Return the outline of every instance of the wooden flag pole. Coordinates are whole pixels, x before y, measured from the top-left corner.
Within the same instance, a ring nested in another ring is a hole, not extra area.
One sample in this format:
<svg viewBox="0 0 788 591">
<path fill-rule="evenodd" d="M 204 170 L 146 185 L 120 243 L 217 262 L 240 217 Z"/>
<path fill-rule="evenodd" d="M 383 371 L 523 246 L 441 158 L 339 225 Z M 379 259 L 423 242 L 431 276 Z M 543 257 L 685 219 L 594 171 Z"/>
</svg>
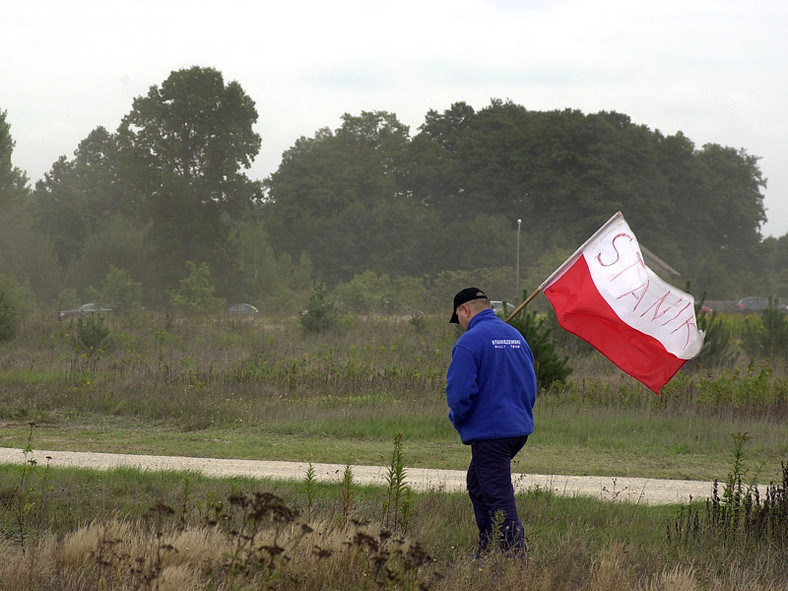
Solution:
<svg viewBox="0 0 788 591">
<path fill-rule="evenodd" d="M 541 289 L 537 289 L 524 300 L 505 320 L 507 324 L 529 304 L 541 291 Z"/>
</svg>

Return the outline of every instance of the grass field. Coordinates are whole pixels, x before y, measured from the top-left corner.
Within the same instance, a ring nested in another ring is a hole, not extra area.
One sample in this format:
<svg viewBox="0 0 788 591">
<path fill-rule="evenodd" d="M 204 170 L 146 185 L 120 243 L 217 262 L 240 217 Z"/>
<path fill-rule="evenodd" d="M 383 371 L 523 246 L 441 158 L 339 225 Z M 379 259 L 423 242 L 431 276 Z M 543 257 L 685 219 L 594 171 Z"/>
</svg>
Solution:
<svg viewBox="0 0 788 591">
<path fill-rule="evenodd" d="M 105 472 L 5 466 L 0 473 L 4 554 L 10 557 L 0 569 L 0 589 L 375 589 L 380 588 L 483 589 L 787 589 L 785 539 L 755 536 L 740 519 L 733 523 L 712 519 L 705 506 L 656 508 L 560 497 L 534 490 L 518 499 L 532 551 L 528 570 L 494 555 L 482 565 L 469 560 L 475 531 L 466 495 L 406 492 L 392 508 L 389 491 L 356 486 L 350 477 L 343 485 L 285 484 L 243 480 L 213 481 L 191 474 L 144 474 L 127 470 Z M 470 457 L 446 418 L 443 378 L 457 332 L 441 318 L 404 319 L 358 318 L 327 334 L 304 336 L 296 319 L 263 319 L 250 322 L 180 321 L 156 315 L 108 321 L 109 337 L 93 348 L 75 336 L 75 324 L 40 321 L 28 324 L 16 340 L 0 347 L 0 445 L 7 447 L 390 465 L 394 438 L 401 433 L 405 466 L 464 469 Z M 513 469 L 527 473 L 659 477 L 725 481 L 734 472 L 745 483 L 782 483 L 788 452 L 788 414 L 783 361 L 751 361 L 744 366 L 682 371 L 658 397 L 593 353 L 584 350 L 569 357 L 574 370 L 566 385 L 541 393 L 535 412 L 537 428 Z M 739 506 L 733 497 L 719 501 L 722 508 Z M 190 554 L 183 545 L 215 549 Z M 227 514 L 217 520 L 217 502 Z"/>
</svg>

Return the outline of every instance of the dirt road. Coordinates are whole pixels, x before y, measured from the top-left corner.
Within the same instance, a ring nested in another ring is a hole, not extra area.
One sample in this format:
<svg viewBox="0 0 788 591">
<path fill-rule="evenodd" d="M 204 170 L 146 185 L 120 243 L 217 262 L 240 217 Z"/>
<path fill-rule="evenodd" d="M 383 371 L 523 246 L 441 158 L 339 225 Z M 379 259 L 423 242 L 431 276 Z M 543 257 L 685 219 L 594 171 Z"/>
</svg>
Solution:
<svg viewBox="0 0 788 591">
<path fill-rule="evenodd" d="M 104 470 L 120 467 L 130 467 L 146 470 L 194 471 L 213 477 L 239 476 L 275 480 L 303 480 L 309 464 L 296 462 L 116 454 L 89 452 L 78 452 L 35 450 L 27 455 L 27 461 L 34 459 L 38 466 L 65 467 L 77 467 Z M 537 488 L 565 496 L 588 496 L 612 501 L 649 504 L 680 504 L 707 498 L 712 494 L 712 482 L 640 478 L 514 474 L 513 481 L 517 491 Z M 407 468 L 405 482 L 415 490 L 465 491 L 465 471 Z M 387 467 L 353 465 L 351 469 L 354 483 L 364 485 L 386 485 Z M 340 482 L 346 466 L 338 464 L 312 464 L 316 480 L 323 482 Z M 0 447 L 0 463 L 24 464 L 26 459 L 21 449 Z"/>
</svg>

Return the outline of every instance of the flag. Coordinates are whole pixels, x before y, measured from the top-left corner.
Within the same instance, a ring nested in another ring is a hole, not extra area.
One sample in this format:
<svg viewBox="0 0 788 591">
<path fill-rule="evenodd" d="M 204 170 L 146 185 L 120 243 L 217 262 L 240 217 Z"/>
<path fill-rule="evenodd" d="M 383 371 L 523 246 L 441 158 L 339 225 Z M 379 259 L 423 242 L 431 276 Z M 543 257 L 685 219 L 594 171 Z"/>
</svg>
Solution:
<svg viewBox="0 0 788 591">
<path fill-rule="evenodd" d="M 663 281 L 645 264 L 636 238 L 621 213 L 617 213 L 606 223 L 539 287 L 555 310 L 559 324 L 566 330 L 585 340 L 622 370 L 659 394 L 661 389 L 687 361 L 699 353 L 703 345 L 704 333 L 697 328 L 693 297 Z"/>
</svg>

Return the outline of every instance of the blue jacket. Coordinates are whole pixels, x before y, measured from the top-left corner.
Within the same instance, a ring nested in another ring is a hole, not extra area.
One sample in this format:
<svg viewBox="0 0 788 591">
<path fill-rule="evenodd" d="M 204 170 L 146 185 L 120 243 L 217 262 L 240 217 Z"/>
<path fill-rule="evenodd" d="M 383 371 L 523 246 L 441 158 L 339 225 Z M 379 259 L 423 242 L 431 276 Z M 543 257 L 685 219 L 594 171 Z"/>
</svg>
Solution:
<svg viewBox="0 0 788 591">
<path fill-rule="evenodd" d="M 520 332 L 497 317 L 491 308 L 479 313 L 471 319 L 467 331 L 459 338 L 452 351 L 452 359 L 447 372 L 446 393 L 450 420 L 459 433 L 463 443 L 470 445 L 473 441 L 530 435 L 534 429 L 533 408 L 536 397 L 536 378 L 533 363 L 533 353 Z"/>
</svg>

